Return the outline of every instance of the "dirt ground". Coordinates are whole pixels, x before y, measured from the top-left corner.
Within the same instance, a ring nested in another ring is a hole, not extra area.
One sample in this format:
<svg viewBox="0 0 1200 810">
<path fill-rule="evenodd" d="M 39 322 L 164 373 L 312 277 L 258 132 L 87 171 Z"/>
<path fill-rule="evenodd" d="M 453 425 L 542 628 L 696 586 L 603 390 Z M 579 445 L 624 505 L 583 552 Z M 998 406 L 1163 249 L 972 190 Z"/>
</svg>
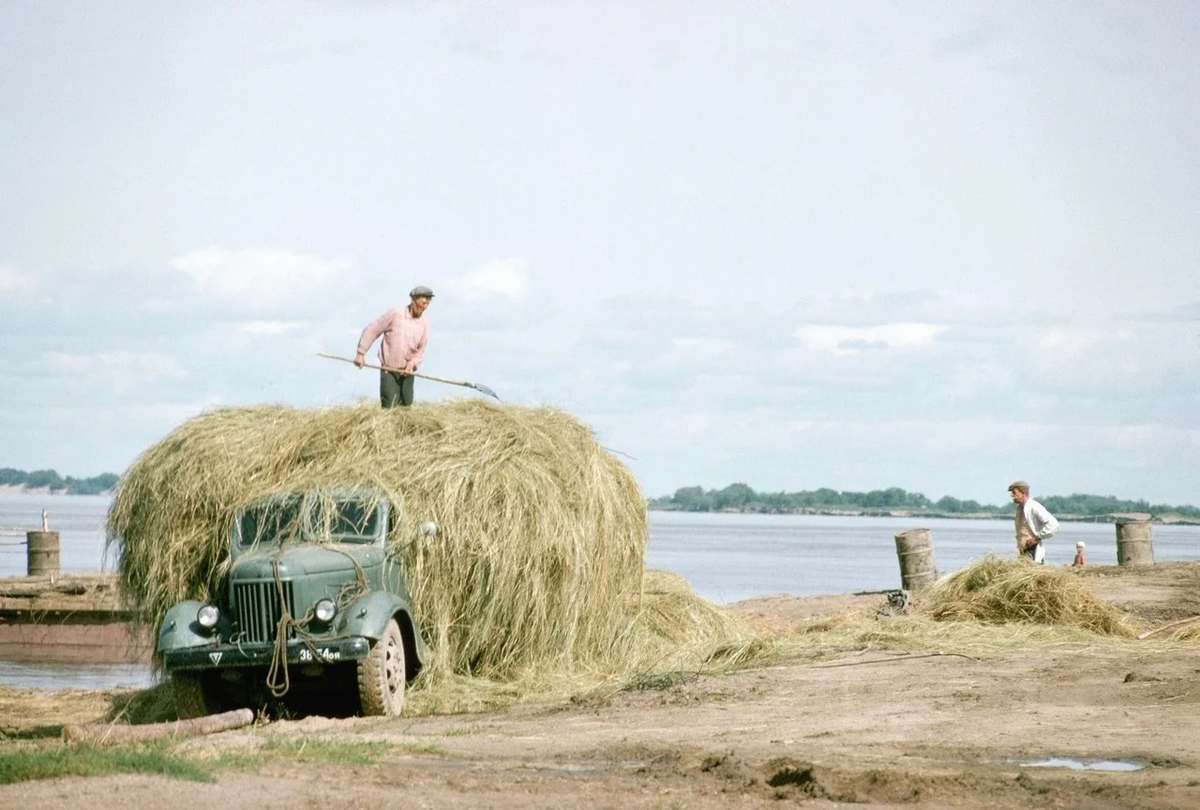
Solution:
<svg viewBox="0 0 1200 810">
<path fill-rule="evenodd" d="M 373 764 L 327 767 L 275 762 L 254 773 L 220 771 L 217 784 L 205 784 L 148 776 L 75 777 L 0 785 L 0 806 L 33 810 L 120 805 L 142 809 L 187 807 L 256 808 L 352 807 L 471 808 L 749 808 L 866 806 L 872 808 L 1052 808 L 1192 810 L 1200 805 L 1200 643 L 1166 645 L 1156 638 L 1119 644 L 1014 650 L 984 655 L 854 652 L 820 662 L 706 677 L 660 690 L 623 692 L 602 700 L 521 706 L 487 713 L 383 720 L 307 718 L 191 739 L 184 744 L 198 753 L 254 747 L 267 738 L 387 741 L 387 752 Z M 1200 563 L 1171 563 L 1140 569 L 1092 567 L 1081 573 L 1095 592 L 1152 628 L 1200 614 Z M 0 689 L 0 728 L 10 735 L 34 728 L 92 720 L 103 713 L 110 695 L 64 692 L 48 716 L 26 693 Z M 879 594 L 800 598 L 774 595 L 732 606 L 758 622 L 785 626 L 852 609 L 875 610 L 884 600 Z M 1091 769 L 1107 761 L 1136 770 Z"/>
</svg>

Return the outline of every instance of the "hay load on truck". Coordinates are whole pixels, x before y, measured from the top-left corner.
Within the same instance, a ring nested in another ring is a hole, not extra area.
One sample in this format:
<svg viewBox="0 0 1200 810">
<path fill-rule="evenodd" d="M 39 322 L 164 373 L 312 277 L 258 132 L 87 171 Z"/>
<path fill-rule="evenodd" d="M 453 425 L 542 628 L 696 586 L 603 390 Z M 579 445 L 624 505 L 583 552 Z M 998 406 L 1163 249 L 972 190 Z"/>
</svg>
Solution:
<svg viewBox="0 0 1200 810">
<path fill-rule="evenodd" d="M 268 696 L 318 704 L 340 701 L 354 704 L 342 708 L 368 715 L 397 716 L 404 706 L 406 684 L 418 674 L 426 655 L 397 546 L 387 547 L 395 511 L 383 493 L 373 490 L 331 491 L 291 490 L 257 500 L 238 511 L 228 536 L 230 565 L 227 581 L 213 599 L 186 599 L 168 609 L 159 626 L 156 649 L 173 686 L 178 716 L 188 718 L 268 701 Z M 427 520 L 422 527 L 426 539 L 436 533 L 436 525 Z"/>
<path fill-rule="evenodd" d="M 722 649 L 742 649 L 740 630 L 732 640 L 730 621 L 680 583 L 665 585 L 643 567 L 648 537 L 647 503 L 631 472 L 579 420 L 560 410 L 470 399 L 383 410 L 373 403 L 313 409 L 262 406 L 213 409 L 185 421 L 140 455 L 120 479 L 106 525 L 109 542 L 119 548 L 119 579 L 122 604 L 161 641 L 154 663 L 179 685 L 186 712 L 222 708 L 225 699 L 267 714 L 303 701 L 306 689 L 317 702 L 293 713 L 348 713 L 328 702 L 364 698 L 357 679 L 362 643 L 339 639 L 351 635 L 379 651 L 388 613 L 402 632 L 405 677 L 420 665 L 404 696 L 405 713 L 466 709 L 524 695 L 583 690 L 652 669 L 694 667 Z M 366 490 L 378 494 L 378 510 L 335 518 L 331 495 Z M 291 493 L 299 505 L 293 518 L 254 506 Z M 250 641 L 269 656 L 242 667 Z M 321 626 L 325 598 L 338 611 L 328 627 Z M 259 596 L 258 609 L 246 613 L 238 599 Z M 351 624 L 363 607 L 371 607 L 361 626 Z M 344 518 L 354 531 L 332 531 Z M 436 536 L 422 533 L 429 522 L 436 524 Z M 389 571 L 401 574 L 397 584 L 388 585 Z M 364 704 L 347 712 L 373 711 Z"/>
</svg>

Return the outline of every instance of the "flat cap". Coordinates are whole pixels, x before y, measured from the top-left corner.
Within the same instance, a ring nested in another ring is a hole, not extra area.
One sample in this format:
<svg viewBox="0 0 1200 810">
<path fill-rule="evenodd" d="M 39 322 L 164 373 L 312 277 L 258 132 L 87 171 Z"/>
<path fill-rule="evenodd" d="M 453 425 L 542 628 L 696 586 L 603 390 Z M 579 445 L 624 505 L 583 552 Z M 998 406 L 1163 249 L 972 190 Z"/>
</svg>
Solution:
<svg viewBox="0 0 1200 810">
<path fill-rule="evenodd" d="M 434 297 L 433 291 L 427 286 L 421 285 L 414 287 L 410 293 L 410 297 L 413 298 L 423 297 L 430 298 Z"/>
<path fill-rule="evenodd" d="M 1027 492 L 1030 488 L 1029 484 L 1022 480 L 1017 480 L 1008 486 L 1007 490 L 1011 491 L 1015 489 Z"/>
</svg>

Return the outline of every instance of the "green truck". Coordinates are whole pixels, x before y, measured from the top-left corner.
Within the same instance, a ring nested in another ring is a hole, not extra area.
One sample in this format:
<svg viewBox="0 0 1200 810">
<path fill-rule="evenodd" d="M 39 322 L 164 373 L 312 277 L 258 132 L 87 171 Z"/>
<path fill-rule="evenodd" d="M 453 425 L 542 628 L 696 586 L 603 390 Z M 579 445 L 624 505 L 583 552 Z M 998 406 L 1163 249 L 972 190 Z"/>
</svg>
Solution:
<svg viewBox="0 0 1200 810">
<path fill-rule="evenodd" d="M 304 709 L 396 717 L 403 710 L 406 686 L 422 668 L 426 654 L 397 547 L 388 545 L 395 513 L 386 497 L 374 490 L 290 491 L 254 502 L 235 515 L 230 538 L 230 569 L 219 599 L 209 602 L 192 599 L 175 604 L 163 617 L 156 646 L 173 689 L 179 717 L 192 718 L 232 708 L 264 705 L 272 699 Z M 426 521 L 422 534 L 436 534 L 436 525 Z"/>
</svg>

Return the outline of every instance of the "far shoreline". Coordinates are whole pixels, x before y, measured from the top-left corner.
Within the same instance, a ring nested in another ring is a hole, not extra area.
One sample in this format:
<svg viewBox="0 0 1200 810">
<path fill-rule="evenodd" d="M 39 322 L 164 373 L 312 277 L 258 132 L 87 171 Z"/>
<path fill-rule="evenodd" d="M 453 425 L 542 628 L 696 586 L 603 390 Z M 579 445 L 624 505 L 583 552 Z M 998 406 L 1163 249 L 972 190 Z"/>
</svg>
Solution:
<svg viewBox="0 0 1200 810">
<path fill-rule="evenodd" d="M 842 517 L 980 520 L 1011 520 L 1013 515 L 1002 513 L 956 513 L 904 510 L 817 508 L 803 508 L 787 511 L 725 509 L 712 511 L 657 507 L 648 504 L 648 511 L 663 513 L 727 515 L 821 516 Z M 1146 513 L 1111 513 L 1099 515 L 1055 515 L 1060 522 L 1083 523 L 1103 523 L 1114 524 L 1126 521 L 1142 521 L 1157 525 L 1180 525 L 1191 526 L 1200 525 L 1200 520 L 1171 514 L 1153 515 Z M 48 487 L 31 488 L 13 485 L 0 485 L 0 495 L 20 495 L 62 497 L 114 497 L 115 490 L 83 494 L 69 492 L 64 489 L 53 490 Z"/>
<path fill-rule="evenodd" d="M 803 516 L 929 519 L 983 520 L 1013 520 L 1013 515 L 1001 513 L 955 513 L 903 510 L 803 508 L 789 511 L 749 510 L 729 509 L 711 511 L 665 508 L 650 506 L 649 512 L 688 514 Z M 1156 516 L 1145 513 L 1112 513 L 1101 515 L 1055 515 L 1060 522 L 1115 524 L 1122 522 L 1147 522 L 1157 525 L 1200 525 L 1200 520 L 1171 514 Z"/>
<path fill-rule="evenodd" d="M 39 495 L 45 495 L 55 497 L 112 497 L 116 494 L 114 490 L 106 490 L 94 493 L 71 493 L 66 488 L 58 489 L 52 489 L 48 487 L 31 488 L 22 486 L 10 485 L 0 485 L 0 494 Z"/>
</svg>

